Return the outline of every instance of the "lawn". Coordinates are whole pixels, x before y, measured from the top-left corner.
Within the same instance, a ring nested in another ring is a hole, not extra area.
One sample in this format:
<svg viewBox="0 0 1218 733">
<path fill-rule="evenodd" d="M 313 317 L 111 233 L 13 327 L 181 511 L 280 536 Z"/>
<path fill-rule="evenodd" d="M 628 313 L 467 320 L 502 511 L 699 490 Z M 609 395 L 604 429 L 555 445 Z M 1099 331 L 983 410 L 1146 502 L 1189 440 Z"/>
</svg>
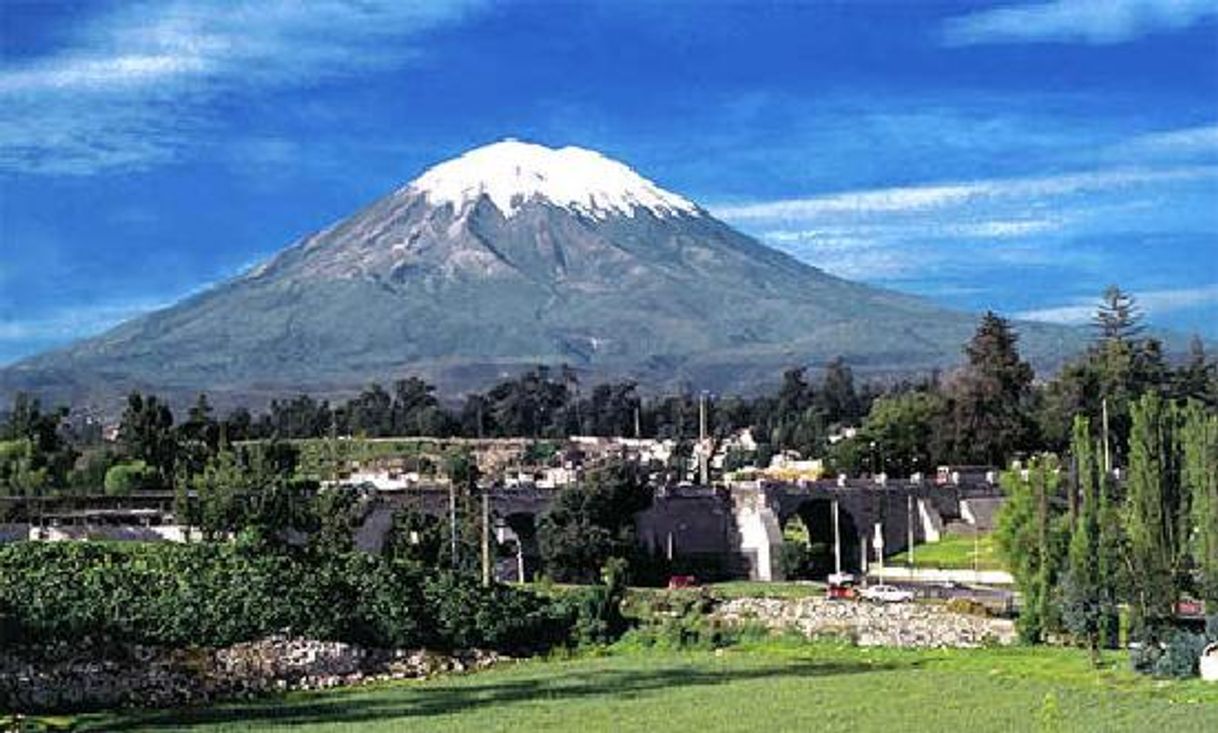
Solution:
<svg viewBox="0 0 1218 733">
<path fill-rule="evenodd" d="M 943 536 L 939 542 L 919 544 L 914 547 L 915 567 L 924 568 L 953 569 L 1004 570 L 1004 565 L 999 554 L 995 538 L 992 533 L 983 533 L 975 540 L 972 535 L 962 535 L 948 534 Z M 886 559 L 886 565 L 908 566 L 908 553 L 902 550 Z M 973 565 L 976 554 L 976 566 Z"/>
<path fill-rule="evenodd" d="M 779 640 L 711 652 L 633 650 L 569 660 L 529 661 L 476 674 L 318 693 L 300 693 L 254 702 L 183 711 L 79 716 L 74 722 L 74 730 L 119 731 L 154 730 L 231 731 L 292 729 L 300 732 L 341 731 L 611 731 L 946 731 L 1218 731 L 1218 687 L 1197 681 L 1161 682 L 1133 676 L 1115 654 L 1106 670 L 1091 671 L 1082 651 L 1039 648 L 922 651 L 854 648 L 840 645 Z"/>
</svg>

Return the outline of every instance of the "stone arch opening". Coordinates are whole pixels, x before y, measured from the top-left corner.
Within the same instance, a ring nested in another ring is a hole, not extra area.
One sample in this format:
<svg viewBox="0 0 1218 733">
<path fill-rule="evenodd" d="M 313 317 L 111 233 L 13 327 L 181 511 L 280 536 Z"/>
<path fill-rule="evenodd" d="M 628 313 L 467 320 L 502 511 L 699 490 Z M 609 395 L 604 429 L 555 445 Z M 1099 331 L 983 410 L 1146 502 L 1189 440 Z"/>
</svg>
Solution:
<svg viewBox="0 0 1218 733">
<path fill-rule="evenodd" d="M 803 501 L 785 517 L 783 524 L 784 543 L 781 561 L 786 578 L 824 580 L 835 568 L 832 500 L 817 498 Z M 858 573 L 861 569 L 860 535 L 853 515 L 839 502 L 838 515 L 841 567 L 843 572 Z"/>
<path fill-rule="evenodd" d="M 525 512 L 514 512 L 503 517 L 499 527 L 497 539 L 500 549 L 497 565 L 498 575 L 501 579 L 529 581 L 536 577 L 541 567 L 541 559 L 537 528 L 537 515 Z"/>
</svg>

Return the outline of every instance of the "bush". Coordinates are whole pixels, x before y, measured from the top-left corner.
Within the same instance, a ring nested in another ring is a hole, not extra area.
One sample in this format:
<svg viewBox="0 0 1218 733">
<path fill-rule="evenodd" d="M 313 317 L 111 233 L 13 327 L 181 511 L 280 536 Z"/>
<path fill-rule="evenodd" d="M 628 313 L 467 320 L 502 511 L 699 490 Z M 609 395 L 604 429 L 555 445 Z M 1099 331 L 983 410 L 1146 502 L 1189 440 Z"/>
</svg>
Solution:
<svg viewBox="0 0 1218 733">
<path fill-rule="evenodd" d="M 655 648 L 674 650 L 709 650 L 732 646 L 747 640 L 755 640 L 769 636 L 769 630 L 758 624 L 734 624 L 715 617 L 710 613 L 715 603 L 713 597 L 702 593 L 675 591 L 660 593 L 639 602 L 640 625 L 625 634 L 620 643 L 622 647 Z"/>
<path fill-rule="evenodd" d="M 152 544 L 24 543 L 0 546 L 0 634 L 30 642 L 74 641 L 90 637 L 149 644 L 219 646 L 254 639 L 283 630 L 315 638 L 389 647 L 465 648 L 479 647 L 508 652 L 532 651 L 568 641 L 572 621 L 565 610 L 534 594 L 503 586 L 483 588 L 474 580 L 444 572 L 425 572 L 416 564 L 357 553 L 318 554 L 299 550 L 263 551 L 231 544 Z"/>
<path fill-rule="evenodd" d="M 142 459 L 130 462 L 116 464 L 106 470 L 103 482 L 106 494 L 114 496 L 128 495 L 137 491 L 155 487 L 157 479 L 156 471 L 148 466 Z"/>
<path fill-rule="evenodd" d="M 955 597 L 948 600 L 945 605 L 945 609 L 951 612 L 972 615 L 987 617 L 991 615 L 990 610 L 984 603 L 973 599 L 961 597 Z"/>
<path fill-rule="evenodd" d="M 1205 635 L 1178 630 L 1170 635 L 1159 657 L 1154 664 L 1153 672 L 1156 677 L 1173 678 L 1185 678 L 1198 675 L 1199 659 L 1207 643 Z"/>
</svg>

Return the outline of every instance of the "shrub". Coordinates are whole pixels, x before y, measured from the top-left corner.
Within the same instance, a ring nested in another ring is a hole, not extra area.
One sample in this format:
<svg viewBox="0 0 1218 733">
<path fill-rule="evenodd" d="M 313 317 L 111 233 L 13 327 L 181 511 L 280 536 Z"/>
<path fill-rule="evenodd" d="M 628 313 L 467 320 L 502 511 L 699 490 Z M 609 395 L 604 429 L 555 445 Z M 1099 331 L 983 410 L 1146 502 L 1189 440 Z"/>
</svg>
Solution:
<svg viewBox="0 0 1218 733">
<path fill-rule="evenodd" d="M 945 605 L 946 610 L 951 612 L 986 617 L 990 615 L 990 609 L 983 603 L 973 599 L 961 597 L 955 597 L 948 600 Z"/>
<path fill-rule="evenodd" d="M 111 466 L 105 473 L 103 483 L 106 494 L 117 496 L 127 495 L 148 488 L 152 488 L 156 485 L 157 477 L 156 471 L 141 460 L 131 462 L 121 463 Z"/>
<path fill-rule="evenodd" d="M 89 637 L 150 644 L 219 646 L 258 638 L 282 630 L 317 638 L 375 646 L 451 648 L 480 647 L 509 652 L 537 650 L 567 641 L 571 621 L 563 609 L 532 593 L 503 586 L 483 588 L 473 580 L 444 572 L 426 572 L 416 564 L 357 553 L 322 554 L 298 550 L 267 551 L 235 544 L 152 544 L 20 543 L 0 547 L 0 635 L 30 642 L 73 641 Z"/>
<path fill-rule="evenodd" d="M 1170 635 L 1154 665 L 1153 672 L 1155 676 L 1169 678 L 1186 678 L 1198 675 L 1199 659 L 1207 643 L 1205 635 L 1178 630 Z"/>
</svg>

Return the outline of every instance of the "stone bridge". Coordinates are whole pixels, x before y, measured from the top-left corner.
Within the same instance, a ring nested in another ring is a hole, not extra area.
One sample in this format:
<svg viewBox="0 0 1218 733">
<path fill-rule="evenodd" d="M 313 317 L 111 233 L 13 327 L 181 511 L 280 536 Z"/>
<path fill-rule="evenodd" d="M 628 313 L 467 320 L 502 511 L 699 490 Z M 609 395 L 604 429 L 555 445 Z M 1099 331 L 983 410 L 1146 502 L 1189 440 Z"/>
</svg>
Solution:
<svg viewBox="0 0 1218 733">
<path fill-rule="evenodd" d="M 658 487 L 652 506 L 635 517 L 639 543 L 674 573 L 691 573 L 703 578 L 744 577 L 760 580 L 782 580 L 784 529 L 802 522 L 818 573 L 862 571 L 880 558 L 906 548 L 910 542 L 934 541 L 953 522 L 987 528 L 1000 497 L 996 487 L 982 480 L 943 484 L 920 481 L 827 480 L 795 483 L 763 483 L 725 487 Z M 0 498 L 0 515 L 9 518 L 0 525 L 0 542 L 28 539 L 68 539 L 80 536 L 119 539 L 178 539 L 184 528 L 174 523 L 172 493 L 150 493 L 127 497 L 65 497 L 40 499 Z M 486 494 L 498 541 L 516 543 L 516 559 L 499 570 L 503 578 L 531 577 L 539 566 L 536 524 L 557 495 L 556 489 L 494 487 Z M 396 513 L 409 508 L 443 522 L 449 517 L 449 487 L 437 485 L 375 493 L 356 536 L 357 547 L 373 552 L 381 550 Z"/>
<path fill-rule="evenodd" d="M 654 555 L 667 561 L 671 568 L 705 577 L 746 577 L 758 580 L 783 579 L 781 556 L 785 528 L 793 521 L 802 522 L 811 545 L 822 550 L 823 569 L 859 573 L 885 555 L 907 548 L 910 542 L 936 541 L 947 522 L 987 523 L 994 503 L 999 501 L 997 487 L 983 481 L 944 485 L 921 481 L 826 480 L 795 483 L 767 483 L 726 487 L 659 487 L 652 506 L 635 517 L 639 542 Z M 539 565 L 536 524 L 558 491 L 552 488 L 494 488 L 489 491 L 489 507 L 498 541 L 517 543 L 519 561 L 509 574 L 532 575 Z M 379 495 L 357 534 L 357 546 L 378 552 L 396 513 L 407 508 L 444 520 L 449 514 L 449 491 L 438 485 Z"/>
</svg>

